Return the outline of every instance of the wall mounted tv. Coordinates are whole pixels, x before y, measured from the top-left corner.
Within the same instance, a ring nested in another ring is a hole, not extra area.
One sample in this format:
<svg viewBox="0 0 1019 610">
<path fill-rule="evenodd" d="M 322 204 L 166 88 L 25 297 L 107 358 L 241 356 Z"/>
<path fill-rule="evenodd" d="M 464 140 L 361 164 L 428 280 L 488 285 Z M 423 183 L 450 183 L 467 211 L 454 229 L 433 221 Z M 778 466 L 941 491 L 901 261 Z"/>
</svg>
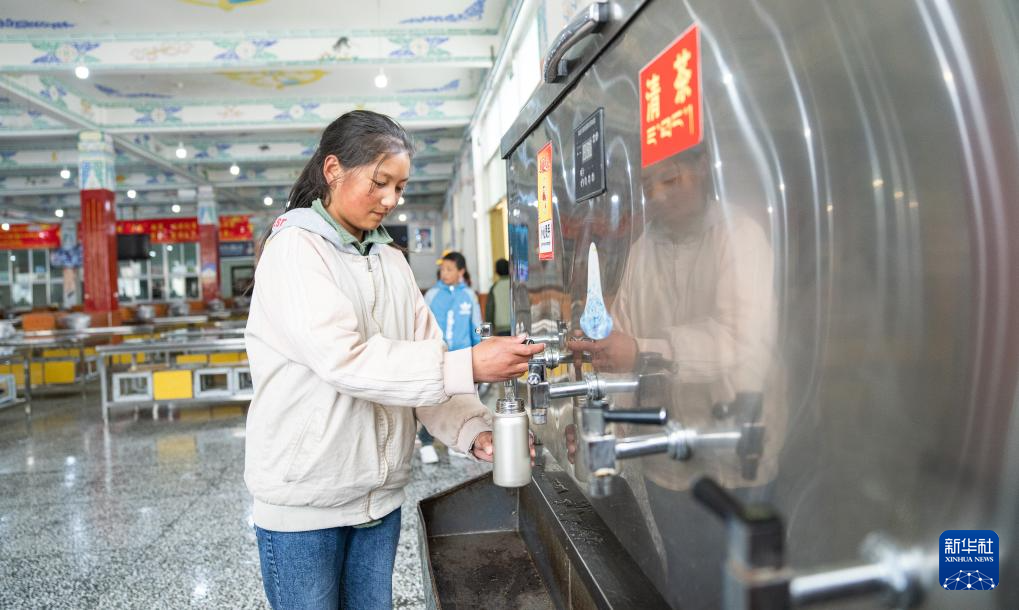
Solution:
<svg viewBox="0 0 1019 610">
<path fill-rule="evenodd" d="M 130 260 L 146 260 L 150 258 L 149 254 L 150 248 L 150 236 L 147 234 L 122 234 L 117 236 L 117 257 L 119 261 Z"/>
</svg>

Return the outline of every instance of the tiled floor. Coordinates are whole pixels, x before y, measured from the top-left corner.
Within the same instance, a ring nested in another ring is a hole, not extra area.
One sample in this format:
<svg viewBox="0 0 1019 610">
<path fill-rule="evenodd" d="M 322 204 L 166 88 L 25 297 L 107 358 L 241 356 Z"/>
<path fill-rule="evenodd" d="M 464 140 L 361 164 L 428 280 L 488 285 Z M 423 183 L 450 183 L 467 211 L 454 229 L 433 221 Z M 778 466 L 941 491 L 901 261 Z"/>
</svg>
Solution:
<svg viewBox="0 0 1019 610">
<path fill-rule="evenodd" d="M 0 583 L 0 608 L 267 608 L 259 575 L 257 550 L 250 520 L 250 499 L 243 482 L 244 414 L 237 406 L 191 407 L 167 418 L 165 408 L 154 422 L 150 410 L 116 412 L 108 428 L 103 426 L 96 392 L 83 399 L 80 394 L 34 401 L 31 417 L 20 406 L 0 411 Z M 488 466 L 453 457 L 450 461 L 440 449 L 441 463 L 424 467 L 415 458 L 413 482 L 409 485 L 394 581 L 394 605 L 398 608 L 423 608 L 416 516 L 413 506 L 421 498 L 488 470 Z"/>
</svg>

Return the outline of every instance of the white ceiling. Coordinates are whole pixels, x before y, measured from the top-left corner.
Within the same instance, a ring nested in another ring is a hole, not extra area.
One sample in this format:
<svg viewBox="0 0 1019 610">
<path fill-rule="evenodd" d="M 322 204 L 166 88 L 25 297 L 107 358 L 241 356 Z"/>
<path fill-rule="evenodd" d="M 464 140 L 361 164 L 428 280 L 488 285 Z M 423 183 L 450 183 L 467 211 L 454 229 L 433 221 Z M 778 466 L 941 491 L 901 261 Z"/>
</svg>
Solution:
<svg viewBox="0 0 1019 610">
<path fill-rule="evenodd" d="M 261 203 L 266 194 L 285 202 L 287 189 L 315 147 L 319 130 L 339 114 L 360 107 L 393 115 L 410 130 L 419 146 L 407 203 L 420 206 L 440 206 L 480 90 L 500 43 L 509 0 L 462 0 L 331 2 L 320 0 L 164 0 L 156 3 L 121 0 L 51 0 L 31 3 L 11 1 L 0 22 L 0 215 L 5 221 L 50 220 L 54 209 L 76 210 L 76 133 L 84 129 L 113 133 L 117 150 L 118 202 L 125 203 L 128 188 L 140 192 L 131 213 L 143 216 L 166 216 L 177 189 L 212 183 L 223 212 L 270 212 Z M 90 78 L 79 81 L 72 72 L 79 64 L 90 67 Z M 381 68 L 390 84 L 381 90 L 373 82 Z M 183 162 L 173 154 L 179 143 L 189 151 Z M 242 166 L 237 178 L 227 171 L 232 162 Z M 58 176 L 64 166 L 73 172 L 69 180 Z M 182 214 L 193 213 L 186 201 Z"/>
</svg>

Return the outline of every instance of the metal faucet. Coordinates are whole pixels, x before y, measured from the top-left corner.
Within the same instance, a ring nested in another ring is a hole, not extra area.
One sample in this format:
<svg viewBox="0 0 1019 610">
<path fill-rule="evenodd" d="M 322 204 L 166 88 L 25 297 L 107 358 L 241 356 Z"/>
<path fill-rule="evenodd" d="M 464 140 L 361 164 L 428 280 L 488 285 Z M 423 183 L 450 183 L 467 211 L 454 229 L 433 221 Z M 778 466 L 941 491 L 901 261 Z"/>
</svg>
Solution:
<svg viewBox="0 0 1019 610">
<path fill-rule="evenodd" d="M 543 383 L 547 387 L 546 371 L 558 367 L 570 356 L 571 352 L 566 349 L 566 339 L 568 331 L 568 323 L 561 320 L 557 322 L 557 329 L 556 334 L 530 336 L 526 342 L 544 344 L 544 350 L 530 358 L 528 365 L 527 385 L 532 388 L 531 407 L 531 420 L 534 425 L 544 425 L 547 421 L 547 410 L 550 402 L 543 390 L 539 390 L 536 398 L 533 389 Z"/>
<path fill-rule="evenodd" d="M 605 399 L 587 400 L 587 406 L 581 408 L 581 437 L 587 466 L 593 477 L 589 481 L 589 492 L 596 497 L 602 497 L 611 491 L 611 477 L 617 474 L 617 460 L 664 453 L 678 461 L 687 461 L 698 451 L 706 449 L 719 450 L 734 450 L 741 460 L 742 475 L 749 480 L 756 478 L 757 469 L 763 449 L 764 427 L 759 423 L 763 395 L 756 393 L 740 393 L 729 410 L 736 416 L 737 426 L 703 431 L 686 427 L 679 422 L 667 419 L 664 410 L 610 410 Z M 663 432 L 620 439 L 604 430 L 607 422 L 618 422 L 659 425 L 664 427 Z"/>
<path fill-rule="evenodd" d="M 694 484 L 693 493 L 698 502 L 725 521 L 728 532 L 728 558 L 723 567 L 723 609 L 728 610 L 777 610 L 878 594 L 885 608 L 907 608 L 917 606 L 922 600 L 924 588 L 936 579 L 938 563 L 937 555 L 917 549 L 902 549 L 881 533 L 869 533 L 860 548 L 865 562 L 856 566 L 799 574 L 785 565 L 784 544 L 785 535 L 783 521 L 771 507 L 764 505 L 746 506 L 709 477 L 703 477 Z"/>
</svg>

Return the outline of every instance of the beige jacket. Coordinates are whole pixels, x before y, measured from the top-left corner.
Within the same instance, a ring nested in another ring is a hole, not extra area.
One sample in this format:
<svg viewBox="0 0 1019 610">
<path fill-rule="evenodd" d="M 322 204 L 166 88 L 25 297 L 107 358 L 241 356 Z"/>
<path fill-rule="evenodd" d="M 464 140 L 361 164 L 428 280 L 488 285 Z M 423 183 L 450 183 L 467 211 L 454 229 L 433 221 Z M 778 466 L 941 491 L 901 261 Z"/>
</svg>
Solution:
<svg viewBox="0 0 1019 610">
<path fill-rule="evenodd" d="M 301 531 L 359 524 L 381 518 L 402 504 L 410 473 L 417 419 L 441 442 L 467 453 L 479 433 L 491 429 L 489 412 L 476 397 L 473 384 L 470 349 L 447 353 L 441 331 L 423 300 L 404 256 L 393 247 L 376 245 L 366 257 L 336 240 L 335 232 L 309 210 L 295 210 L 280 218 L 299 216 L 305 228 L 284 226 L 272 236 L 261 254 L 245 337 L 255 394 L 247 418 L 245 481 L 255 500 L 253 519 L 260 528 L 280 531 Z"/>
</svg>

